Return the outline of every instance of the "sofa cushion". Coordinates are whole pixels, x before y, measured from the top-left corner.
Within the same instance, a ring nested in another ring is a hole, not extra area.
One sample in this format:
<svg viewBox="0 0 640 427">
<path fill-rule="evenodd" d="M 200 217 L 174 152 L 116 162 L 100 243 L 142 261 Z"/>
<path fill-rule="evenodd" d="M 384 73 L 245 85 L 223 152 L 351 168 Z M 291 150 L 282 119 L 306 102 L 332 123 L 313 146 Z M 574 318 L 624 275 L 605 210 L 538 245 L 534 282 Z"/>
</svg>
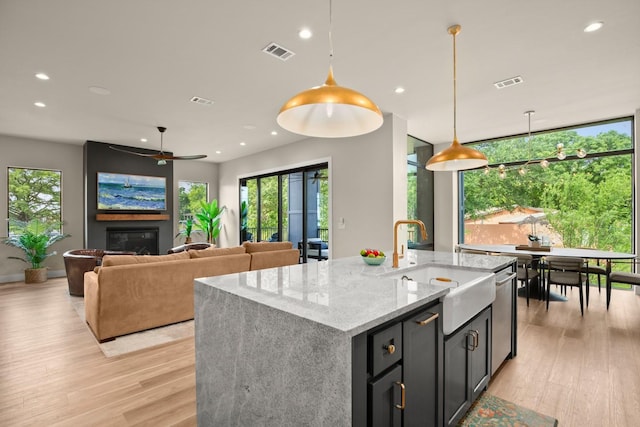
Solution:
<svg viewBox="0 0 640 427">
<path fill-rule="evenodd" d="M 247 253 L 253 253 L 269 251 L 283 250 L 292 249 L 292 242 L 244 242 L 243 245 L 246 249 Z"/>
<path fill-rule="evenodd" d="M 294 265 L 299 263 L 300 252 L 296 249 L 285 249 L 287 250 L 264 251 L 251 254 L 251 264 L 250 269 L 253 270 Z"/>
<path fill-rule="evenodd" d="M 238 254 L 242 254 L 246 253 L 246 249 L 240 245 L 239 247 L 223 248 L 210 248 L 199 250 L 189 250 L 188 252 L 191 258 L 201 258 L 219 256 L 233 255 Z"/>
<path fill-rule="evenodd" d="M 186 259 L 190 259 L 189 253 L 185 252 L 181 252 L 179 253 L 164 255 L 138 255 L 134 256 L 130 255 L 104 255 L 102 262 L 102 266 L 104 267 L 135 264 L 151 263 Z"/>
</svg>

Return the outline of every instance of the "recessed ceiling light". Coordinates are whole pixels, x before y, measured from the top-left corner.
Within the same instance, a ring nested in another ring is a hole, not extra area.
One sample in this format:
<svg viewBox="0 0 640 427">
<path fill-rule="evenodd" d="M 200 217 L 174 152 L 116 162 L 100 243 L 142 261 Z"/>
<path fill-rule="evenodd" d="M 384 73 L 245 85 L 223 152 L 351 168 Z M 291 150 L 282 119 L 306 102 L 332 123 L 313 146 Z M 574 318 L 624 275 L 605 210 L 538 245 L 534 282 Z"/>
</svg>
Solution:
<svg viewBox="0 0 640 427">
<path fill-rule="evenodd" d="M 308 39 L 312 37 L 312 33 L 310 29 L 306 28 L 304 28 L 300 30 L 298 34 L 301 39 Z"/>
<path fill-rule="evenodd" d="M 34 105 L 38 107 L 42 108 L 46 107 L 46 104 L 42 102 L 37 101 L 39 102 L 34 102 Z"/>
<path fill-rule="evenodd" d="M 218 150 L 214 153 L 219 154 L 223 153 L 221 152 L 223 151 Z"/>
<path fill-rule="evenodd" d="M 102 95 L 108 95 L 111 93 L 108 89 L 101 87 L 95 86 L 91 86 L 90 88 L 89 86 L 89 91 L 95 94 Z"/>
<path fill-rule="evenodd" d="M 405 89 L 402 87 L 397 87 L 394 91 L 396 92 L 394 93 L 400 94 L 405 92 Z"/>
<path fill-rule="evenodd" d="M 271 135 L 274 136 L 278 135 L 278 132 L 274 130 L 275 131 L 271 131 Z"/>
<path fill-rule="evenodd" d="M 44 73 L 39 73 L 35 74 L 35 77 L 41 80 L 48 80 L 50 79 L 48 75 Z"/>
<path fill-rule="evenodd" d="M 143 143 L 148 141 L 147 138 L 141 138 L 140 141 L 143 142 Z"/>
<path fill-rule="evenodd" d="M 243 142 L 238 143 L 242 146 L 246 146 L 246 144 L 247 143 Z"/>
<path fill-rule="evenodd" d="M 584 28 L 584 32 L 594 32 L 602 28 L 603 27 L 603 23 L 602 21 L 599 21 L 591 23 Z"/>
</svg>

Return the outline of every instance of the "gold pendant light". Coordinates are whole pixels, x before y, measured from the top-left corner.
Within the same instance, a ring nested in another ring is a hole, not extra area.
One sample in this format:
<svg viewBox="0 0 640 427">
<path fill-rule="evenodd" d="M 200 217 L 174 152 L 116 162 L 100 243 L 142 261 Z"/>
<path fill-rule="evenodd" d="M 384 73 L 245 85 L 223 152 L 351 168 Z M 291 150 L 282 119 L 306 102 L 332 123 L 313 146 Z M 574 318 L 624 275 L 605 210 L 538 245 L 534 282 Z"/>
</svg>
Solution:
<svg viewBox="0 0 640 427">
<path fill-rule="evenodd" d="M 488 164 L 488 160 L 484 154 L 478 151 L 460 144 L 457 138 L 456 121 L 456 94 L 456 36 L 461 30 L 461 25 L 455 25 L 448 28 L 448 32 L 453 36 L 453 85 L 454 99 L 453 120 L 454 136 L 452 144 L 446 149 L 436 154 L 430 158 L 426 165 L 426 170 L 439 171 L 455 171 L 479 168 Z"/>
<path fill-rule="evenodd" d="M 299 93 L 287 101 L 281 109 L 277 117 L 277 123 L 288 131 L 306 136 L 331 138 L 356 136 L 371 132 L 379 128 L 383 122 L 382 113 L 376 104 L 364 95 L 352 89 L 339 86 L 334 79 L 332 66 L 330 64 L 328 76 L 324 84 Z M 332 0 L 329 1 L 329 29 L 330 59 L 334 58 L 331 32 L 332 20 Z"/>
</svg>

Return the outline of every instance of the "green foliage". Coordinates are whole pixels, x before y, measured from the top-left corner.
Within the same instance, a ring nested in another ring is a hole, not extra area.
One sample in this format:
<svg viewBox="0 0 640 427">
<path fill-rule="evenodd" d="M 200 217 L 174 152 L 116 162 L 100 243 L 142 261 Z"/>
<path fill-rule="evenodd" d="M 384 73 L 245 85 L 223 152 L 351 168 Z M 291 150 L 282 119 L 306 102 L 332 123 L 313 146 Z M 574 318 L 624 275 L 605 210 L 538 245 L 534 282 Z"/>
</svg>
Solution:
<svg viewBox="0 0 640 427">
<path fill-rule="evenodd" d="M 8 168 L 9 234 L 20 233 L 20 226 L 36 219 L 52 226 L 60 227 L 61 217 L 61 172 L 57 171 L 25 168 Z"/>
<path fill-rule="evenodd" d="M 53 228 L 51 223 L 47 224 L 39 220 L 33 220 L 25 223 L 19 221 L 14 225 L 21 230 L 21 234 L 12 234 L 8 237 L 2 239 L 4 244 L 20 249 L 24 252 L 24 258 L 10 256 L 9 259 L 17 259 L 31 265 L 33 269 L 41 268 L 43 263 L 46 258 L 56 254 L 56 251 L 48 252 L 49 247 L 55 243 L 71 235 L 67 234 L 60 234 L 59 231 L 61 224 L 54 224 L 57 226 Z"/>
<path fill-rule="evenodd" d="M 194 222 L 193 218 L 190 217 L 185 220 L 181 221 L 180 220 L 181 227 L 180 231 L 177 233 L 175 237 L 183 236 L 188 239 L 189 238 L 190 238 L 193 230 Z"/>
<path fill-rule="evenodd" d="M 179 203 L 178 213 L 181 220 L 185 220 L 194 215 L 192 214 L 200 209 L 200 203 L 207 200 L 207 183 L 191 182 L 180 182 L 178 197 Z"/>
<path fill-rule="evenodd" d="M 464 172 L 464 209 L 466 218 L 478 219 L 497 209 L 512 210 L 518 206 L 543 208 L 551 227 L 561 235 L 564 247 L 591 247 L 622 252 L 632 252 L 632 156 L 627 154 L 597 157 L 591 157 L 595 154 L 632 148 L 631 136 L 611 131 L 588 137 L 580 136 L 574 131 L 561 131 L 543 134 L 532 138 L 531 147 L 522 139 L 508 139 L 493 143 L 485 143 L 474 145 L 488 156 L 491 165 L 510 162 L 553 157 L 557 143 L 563 143 L 568 154 L 573 154 L 579 147 L 586 148 L 590 158 L 552 162 L 546 170 L 537 163 L 530 164 L 526 175 L 520 176 L 515 168 L 508 170 L 506 179 L 500 179 L 495 167 L 486 175 L 483 170 Z"/>
<path fill-rule="evenodd" d="M 221 220 L 221 216 L 226 209 L 226 206 L 219 207 L 217 199 L 213 199 L 209 203 L 202 201 L 200 204 L 200 210 L 195 213 L 195 224 L 197 228 L 201 230 L 206 234 L 207 240 L 209 243 L 213 243 L 218 236 L 222 225 Z"/>
</svg>

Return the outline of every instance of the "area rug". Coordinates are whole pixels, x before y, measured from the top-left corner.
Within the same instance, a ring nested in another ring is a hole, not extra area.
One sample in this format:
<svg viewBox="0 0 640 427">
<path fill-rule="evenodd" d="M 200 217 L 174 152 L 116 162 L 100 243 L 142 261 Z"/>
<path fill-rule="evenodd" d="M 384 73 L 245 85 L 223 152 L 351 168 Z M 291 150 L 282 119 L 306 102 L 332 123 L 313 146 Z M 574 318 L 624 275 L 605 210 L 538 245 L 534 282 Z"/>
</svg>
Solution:
<svg viewBox="0 0 640 427">
<path fill-rule="evenodd" d="M 194 336 L 194 321 L 192 320 L 131 334 L 119 337 L 114 340 L 103 343 L 96 342 L 106 357 L 112 357 L 156 346 L 170 342 Z M 70 296 L 71 304 L 83 323 L 86 325 L 84 306 L 84 299 L 81 297 L 76 297 Z"/>
<path fill-rule="evenodd" d="M 476 401 L 458 424 L 458 426 L 476 427 L 485 426 L 516 427 L 554 427 L 558 426 L 558 421 L 552 417 L 538 413 L 530 409 L 520 406 L 484 392 Z"/>
</svg>

